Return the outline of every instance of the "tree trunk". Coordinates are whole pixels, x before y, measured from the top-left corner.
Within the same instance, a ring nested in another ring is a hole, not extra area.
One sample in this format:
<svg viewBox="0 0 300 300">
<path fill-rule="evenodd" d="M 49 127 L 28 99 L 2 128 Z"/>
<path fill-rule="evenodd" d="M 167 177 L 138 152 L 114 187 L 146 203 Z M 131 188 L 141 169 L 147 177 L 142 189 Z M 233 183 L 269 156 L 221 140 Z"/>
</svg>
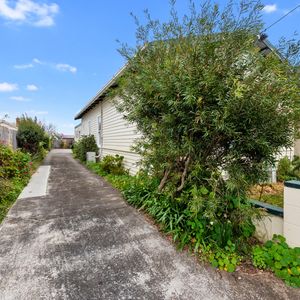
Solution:
<svg viewBox="0 0 300 300">
<path fill-rule="evenodd" d="M 170 166 L 169 168 L 166 169 L 164 173 L 164 175 L 162 179 L 158 188 L 159 192 L 160 190 L 161 192 L 164 187 L 167 181 L 169 174 L 171 170 Z"/>
<path fill-rule="evenodd" d="M 186 175 L 187 175 L 188 167 L 190 163 L 190 156 L 188 156 L 186 162 L 185 160 L 185 165 L 184 170 L 181 177 L 181 183 L 179 187 L 177 188 L 177 192 L 179 192 L 183 189 L 185 181 Z"/>
</svg>

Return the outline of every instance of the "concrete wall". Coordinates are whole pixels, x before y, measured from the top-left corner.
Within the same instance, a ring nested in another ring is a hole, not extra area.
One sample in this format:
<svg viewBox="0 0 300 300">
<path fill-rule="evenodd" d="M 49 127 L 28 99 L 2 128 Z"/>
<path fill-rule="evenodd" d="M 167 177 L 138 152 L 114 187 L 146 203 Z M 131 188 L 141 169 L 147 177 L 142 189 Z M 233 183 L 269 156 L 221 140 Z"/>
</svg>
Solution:
<svg viewBox="0 0 300 300">
<path fill-rule="evenodd" d="M 294 154 L 298 156 L 300 156 L 300 139 L 296 139 L 295 141 L 294 150 Z"/>
<path fill-rule="evenodd" d="M 265 242 L 272 239 L 272 238 L 274 234 L 278 234 L 283 235 L 283 217 L 272 215 L 274 214 L 266 213 L 266 215 L 260 221 L 256 221 L 254 225 L 256 226 L 256 231 L 255 235 L 260 241 Z"/>
<path fill-rule="evenodd" d="M 284 193 L 284 236 L 286 237 L 288 245 L 295 247 L 300 247 L 300 181 L 289 181 L 285 182 Z"/>
<path fill-rule="evenodd" d="M 300 181 L 286 181 L 284 189 L 284 205 L 283 209 L 264 203 L 257 201 L 252 201 L 255 206 L 265 209 L 266 213 L 264 217 L 260 220 L 255 222 L 256 230 L 255 234 L 257 238 L 263 242 L 272 239 L 273 234 L 278 234 L 283 235 L 286 239 L 287 243 L 292 247 L 300 247 Z"/>
<path fill-rule="evenodd" d="M 134 124 L 129 124 L 124 118 L 122 113 L 118 112 L 114 104 L 114 100 L 121 101 L 120 97 L 113 99 L 105 99 L 88 112 L 82 117 L 81 128 L 81 135 L 87 135 L 91 134 L 95 136 L 96 142 L 100 149 L 100 153 L 102 157 L 108 155 L 119 155 L 124 156 L 124 167 L 129 170 L 131 174 L 135 174 L 138 170 L 138 163 L 140 159 L 139 155 L 135 153 L 132 149 L 135 139 L 141 137 Z M 101 121 L 101 124 L 99 128 L 99 121 Z"/>
</svg>

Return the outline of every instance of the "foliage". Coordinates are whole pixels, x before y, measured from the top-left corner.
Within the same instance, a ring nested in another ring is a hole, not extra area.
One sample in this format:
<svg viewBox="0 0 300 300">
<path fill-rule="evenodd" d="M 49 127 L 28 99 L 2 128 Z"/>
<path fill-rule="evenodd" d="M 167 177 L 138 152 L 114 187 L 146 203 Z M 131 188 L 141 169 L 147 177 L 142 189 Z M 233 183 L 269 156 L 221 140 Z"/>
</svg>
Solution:
<svg viewBox="0 0 300 300">
<path fill-rule="evenodd" d="M 29 180 L 30 176 L 34 170 L 37 166 L 38 161 L 33 159 L 28 153 L 24 153 L 20 150 L 14 151 L 10 148 L 4 145 L 0 144 L 0 210 L 0 222 L 2 221 L 9 209 Z"/>
<path fill-rule="evenodd" d="M 269 268 L 280 278 L 284 280 L 288 285 L 295 287 L 300 287 L 300 247 L 291 248 L 286 244 L 285 238 L 279 235 L 274 235 L 272 241 L 268 241 L 262 246 L 254 246 L 252 256 L 254 266 L 263 269 Z"/>
<path fill-rule="evenodd" d="M 299 156 L 295 156 L 291 162 L 288 158 L 289 157 L 285 157 L 279 160 L 277 170 L 277 179 L 280 181 L 284 181 L 296 179 L 300 179 L 300 158 Z"/>
<path fill-rule="evenodd" d="M 74 157 L 78 159 L 83 162 L 87 161 L 86 160 L 86 153 L 89 152 L 95 152 L 97 153 L 99 149 L 96 143 L 95 138 L 93 135 L 88 135 L 90 136 L 82 136 L 79 141 L 76 142 L 73 147 L 73 151 Z"/>
<path fill-rule="evenodd" d="M 234 201 L 227 207 L 227 215 L 216 219 L 206 214 L 204 208 L 197 212 L 192 211 L 188 201 L 183 201 L 179 199 L 172 199 L 172 197 L 164 192 L 159 192 L 157 188 L 159 184 L 158 178 L 148 176 L 142 172 L 136 176 L 124 175 L 115 175 L 109 174 L 103 170 L 101 164 L 88 162 L 87 166 L 99 175 L 103 176 L 117 188 L 121 190 L 124 197 L 128 203 L 148 213 L 161 227 L 166 233 L 171 234 L 179 249 L 188 247 L 196 253 L 201 253 L 215 266 L 228 271 L 234 271 L 241 259 L 239 253 L 246 253 L 248 249 L 245 248 L 245 239 L 252 235 L 254 227 L 250 219 L 246 223 L 242 216 L 243 210 L 238 214 L 232 217 L 233 223 L 228 220 L 231 214 L 229 206 L 231 206 L 232 211 L 234 207 Z M 201 193 L 206 194 L 203 187 Z M 246 204 L 239 203 L 241 206 Z"/>
<path fill-rule="evenodd" d="M 210 253 L 209 258 L 209 260 L 214 267 L 230 272 L 234 272 L 236 268 L 236 267 L 241 260 L 241 258 L 237 255 L 235 247 L 235 245 L 229 240 L 226 245 L 224 249 L 220 248 L 216 251 Z"/>
<path fill-rule="evenodd" d="M 0 145 L 0 178 L 10 179 L 13 178 L 29 178 L 30 174 L 30 162 L 31 158 L 29 154 L 24 153 L 18 150 L 19 151 L 14 151 L 10 148 L 1 144 Z"/>
<path fill-rule="evenodd" d="M 21 178 L 6 179 L 0 177 L 0 191 L 1 189 L 0 198 L 0 224 L 8 212 L 8 211 L 11 206 L 12 205 L 28 182 L 28 178 L 19 179 Z"/>
<path fill-rule="evenodd" d="M 109 174 L 118 175 L 122 175 L 126 173 L 125 169 L 124 168 L 123 161 L 124 157 L 123 156 L 115 155 L 116 156 L 110 155 L 104 156 L 100 163 L 102 169 L 105 173 Z"/>
<path fill-rule="evenodd" d="M 137 18 L 137 46 L 132 48 L 124 44 L 119 51 L 129 63 L 119 80 L 119 88 L 114 92 L 120 94 L 123 102 L 115 102 L 129 122 L 134 122 L 143 136 L 136 144 L 135 149 L 142 157 L 144 169 L 161 180 L 157 190 L 170 194 L 170 202 L 179 199 L 190 206 L 194 213 L 203 212 L 210 219 L 221 224 L 237 214 L 248 219 L 252 213 L 250 208 L 245 204 L 245 195 L 250 186 L 267 178 L 266 167 L 274 163 L 276 154 L 285 146 L 292 144 L 295 130 L 299 122 L 299 77 L 287 61 L 280 60 L 277 54 L 262 55 L 257 46 L 257 36 L 262 27 L 259 1 L 241 1 L 238 10 L 231 1 L 223 10 L 218 5 L 206 0 L 201 6 L 200 10 L 191 2 L 191 12 L 180 20 L 174 4 L 171 9 L 171 20 L 164 23 L 154 19 L 146 12 L 147 23 L 142 26 Z M 240 205 L 236 205 L 237 213 L 226 215 L 226 208 L 233 206 L 233 202 L 242 203 L 245 209 L 244 214 Z M 299 52 L 299 47 L 294 47 L 295 58 Z M 205 188 L 205 195 L 200 191 Z M 225 180 L 225 173 L 229 179 Z"/>
<path fill-rule="evenodd" d="M 49 135 L 45 131 L 42 123 L 38 121 L 36 117 L 32 118 L 24 115 L 18 119 L 18 124 L 17 139 L 18 145 L 23 151 L 33 153 L 31 154 L 36 154 L 43 149 L 49 149 L 50 141 Z"/>
</svg>

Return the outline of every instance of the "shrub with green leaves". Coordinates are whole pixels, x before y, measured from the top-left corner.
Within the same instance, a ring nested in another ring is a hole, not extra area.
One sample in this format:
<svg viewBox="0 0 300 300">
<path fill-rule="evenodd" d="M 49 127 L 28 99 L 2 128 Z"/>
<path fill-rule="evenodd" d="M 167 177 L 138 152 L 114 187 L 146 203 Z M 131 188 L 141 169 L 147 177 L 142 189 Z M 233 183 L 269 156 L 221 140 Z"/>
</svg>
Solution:
<svg viewBox="0 0 300 300">
<path fill-rule="evenodd" d="M 0 143 L 0 178 L 10 179 L 13 178 L 29 178 L 30 176 L 30 169 L 31 157 L 30 155 L 19 150 L 15 151 L 8 147 Z"/>
<path fill-rule="evenodd" d="M 285 156 L 279 160 L 277 168 L 277 180 L 282 181 L 284 181 L 296 179 L 300 179 L 300 159 L 298 156 L 294 156 L 293 161 L 289 160 L 289 158 Z"/>
<path fill-rule="evenodd" d="M 18 196 L 29 180 L 32 170 L 32 160 L 30 155 L 19 150 L 15 151 L 8 147 L 0 143 L 0 223 L 5 216 L 13 202 L 17 199 Z"/>
<path fill-rule="evenodd" d="M 300 247 L 290 248 L 286 242 L 285 238 L 279 235 L 274 235 L 272 240 L 268 241 L 262 246 L 254 246 L 252 254 L 252 258 L 254 266 L 263 269 L 271 269 L 275 274 L 277 276 L 283 280 L 289 285 L 295 287 L 300 287 Z"/>
<path fill-rule="evenodd" d="M 126 173 L 123 163 L 124 157 L 119 155 L 114 155 L 116 156 L 110 155 L 106 155 L 108 156 L 103 157 L 100 163 L 102 170 L 108 174 L 118 175 L 122 175 Z"/>
<path fill-rule="evenodd" d="M 74 157 L 78 159 L 83 162 L 87 161 L 86 160 L 86 153 L 89 152 L 93 152 L 97 153 L 99 149 L 96 142 L 94 135 L 89 135 L 87 136 L 82 136 L 79 141 L 77 141 L 74 145 L 72 150 L 73 150 Z"/>
<path fill-rule="evenodd" d="M 136 44 L 131 47 L 124 43 L 119 50 L 128 63 L 111 94 L 120 96 L 115 98 L 117 107 L 129 122 L 134 123 L 141 134 L 134 147 L 135 151 L 141 155 L 143 169 L 160 181 L 155 187 L 139 180 L 123 192 L 129 203 L 144 209 L 174 235 L 181 247 L 192 243 L 194 247 L 207 242 L 224 249 L 230 240 L 238 251 L 246 252 L 247 240 L 253 235 L 255 228 L 252 222 L 258 215 L 257 210 L 249 204 L 246 193 L 251 186 L 267 178 L 267 166 L 274 164 L 277 155 L 283 148 L 294 144 L 294 135 L 299 125 L 300 103 L 299 74 L 296 67 L 299 61 L 300 43 L 285 40 L 280 43 L 280 50 L 283 60 L 274 50 L 264 55 L 258 45 L 264 43 L 264 36 L 259 35 L 263 27 L 260 1 L 242 0 L 236 6 L 230 1 L 225 7 L 208 0 L 197 4 L 190 0 L 190 10 L 184 16 L 176 10 L 175 1 L 171 1 L 170 20 L 164 21 L 153 19 L 147 11 L 144 25 L 136 18 Z"/>
<path fill-rule="evenodd" d="M 49 137 L 44 128 L 43 124 L 36 119 L 38 118 L 32 118 L 25 115 L 18 119 L 18 124 L 17 139 L 18 145 L 23 151 L 28 152 L 33 154 L 37 154 L 40 150 L 41 144 L 43 149 L 47 149 L 48 151 L 49 145 Z"/>
<path fill-rule="evenodd" d="M 218 248 L 213 250 L 215 251 L 210 251 L 209 256 L 209 260 L 213 266 L 222 270 L 224 270 L 228 272 L 233 272 L 236 270 L 236 266 L 240 263 L 241 259 L 241 257 L 237 254 L 236 250 L 236 246 L 229 240 L 224 248 Z"/>
</svg>

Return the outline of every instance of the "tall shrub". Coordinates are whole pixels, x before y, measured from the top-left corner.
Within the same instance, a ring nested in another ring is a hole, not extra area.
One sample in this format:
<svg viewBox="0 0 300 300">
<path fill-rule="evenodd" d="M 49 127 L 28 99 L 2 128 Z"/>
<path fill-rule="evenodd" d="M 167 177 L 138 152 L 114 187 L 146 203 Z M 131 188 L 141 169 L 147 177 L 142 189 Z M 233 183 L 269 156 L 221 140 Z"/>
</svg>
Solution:
<svg viewBox="0 0 300 300">
<path fill-rule="evenodd" d="M 38 121 L 36 117 L 32 118 L 25 115 L 23 115 L 18 121 L 17 141 L 20 148 L 33 154 L 35 154 L 49 148 L 49 137 L 46 133 L 44 129 L 42 124 Z"/>
<path fill-rule="evenodd" d="M 96 142 L 95 137 L 92 135 L 88 135 L 90 136 L 84 136 L 80 138 L 80 140 L 75 143 L 73 147 L 73 151 L 75 158 L 77 158 L 83 162 L 87 161 L 86 160 L 86 153 L 89 152 L 95 152 L 97 153 L 99 149 Z"/>
<path fill-rule="evenodd" d="M 176 198 L 187 188 L 194 187 L 195 192 L 188 199 L 196 203 L 195 207 L 213 206 L 216 212 L 220 202 L 229 197 L 244 197 L 247 189 L 250 185 L 266 177 L 266 166 L 274 163 L 276 154 L 285 146 L 292 145 L 295 131 L 299 123 L 299 77 L 295 69 L 287 61 L 297 61 L 299 50 L 299 43 L 295 42 L 281 43 L 281 49 L 286 59 L 281 59 L 275 51 L 263 56 L 257 45 L 257 37 L 263 27 L 260 11 L 262 7 L 259 1 L 242 0 L 236 7 L 231 0 L 223 10 L 217 3 L 203 1 L 199 10 L 195 4 L 191 2 L 189 13 L 180 18 L 174 0 L 171 9 L 170 20 L 162 23 L 158 20 L 154 20 L 146 13 L 147 22 L 142 26 L 136 18 L 137 27 L 136 34 L 137 42 L 135 47 L 124 46 L 119 50 L 128 62 L 126 69 L 119 83 L 119 92 L 124 100 L 118 104 L 119 109 L 125 113 L 127 120 L 136 124 L 143 137 L 137 142 L 136 149 L 143 157 L 144 166 L 161 179 L 159 190 L 169 190 Z M 199 192 L 201 186 L 205 186 L 209 191 L 204 195 Z M 229 175 L 229 179 L 224 181 L 223 171 Z"/>
</svg>

